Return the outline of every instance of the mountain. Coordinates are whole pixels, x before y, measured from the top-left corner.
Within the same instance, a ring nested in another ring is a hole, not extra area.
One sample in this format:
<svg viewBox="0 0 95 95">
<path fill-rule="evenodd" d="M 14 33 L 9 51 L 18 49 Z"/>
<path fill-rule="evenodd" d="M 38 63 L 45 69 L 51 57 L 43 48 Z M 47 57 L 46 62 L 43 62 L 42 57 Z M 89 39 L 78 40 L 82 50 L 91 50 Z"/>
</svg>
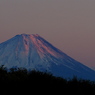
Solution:
<svg viewBox="0 0 95 95">
<path fill-rule="evenodd" d="M 77 76 L 79 78 L 94 80 L 95 80 L 95 71 L 94 71 L 88 67 L 77 61 L 72 58 L 58 49 L 41 37 L 39 35 L 35 34 L 20 34 L 22 35 L 17 35 L 14 37 L 0 44 L 0 65 L 3 65 L 8 68 L 21 67 L 25 68 L 29 70 L 31 69 L 32 70 L 46 71 L 51 73 L 55 76 L 57 76 L 65 78 L 73 78 L 73 76 Z"/>
</svg>

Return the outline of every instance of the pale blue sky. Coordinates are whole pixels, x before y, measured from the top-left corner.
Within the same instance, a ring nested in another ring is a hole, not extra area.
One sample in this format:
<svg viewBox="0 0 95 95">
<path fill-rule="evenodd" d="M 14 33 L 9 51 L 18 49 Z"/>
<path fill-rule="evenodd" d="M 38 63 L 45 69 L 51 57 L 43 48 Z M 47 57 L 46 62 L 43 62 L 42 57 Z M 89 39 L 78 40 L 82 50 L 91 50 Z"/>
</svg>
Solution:
<svg viewBox="0 0 95 95">
<path fill-rule="evenodd" d="M 9 39 L 14 36 L 18 34 L 26 33 L 31 34 L 38 34 L 44 38 L 58 48 L 73 58 L 81 62 L 86 65 L 91 67 L 95 66 L 95 0 L 0 0 L 0 43 Z"/>
</svg>

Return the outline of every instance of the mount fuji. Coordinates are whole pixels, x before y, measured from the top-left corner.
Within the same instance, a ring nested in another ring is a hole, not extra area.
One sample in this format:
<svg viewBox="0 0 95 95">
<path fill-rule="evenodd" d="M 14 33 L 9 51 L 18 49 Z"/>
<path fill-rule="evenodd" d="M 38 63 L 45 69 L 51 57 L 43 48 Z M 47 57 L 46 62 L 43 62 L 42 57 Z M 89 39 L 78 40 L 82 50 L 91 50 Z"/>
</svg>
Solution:
<svg viewBox="0 0 95 95">
<path fill-rule="evenodd" d="M 51 73 L 55 76 L 66 78 L 73 78 L 73 76 L 77 76 L 79 78 L 93 80 L 95 80 L 95 71 L 94 71 L 88 67 L 77 61 L 72 58 L 60 50 L 55 47 L 44 39 L 38 35 L 36 34 L 20 34 L 22 35 L 17 35 L 14 37 L 0 44 L 0 65 L 3 65 L 8 68 L 21 67 L 25 68 L 29 70 L 30 69 L 32 70 L 47 71 Z"/>
</svg>

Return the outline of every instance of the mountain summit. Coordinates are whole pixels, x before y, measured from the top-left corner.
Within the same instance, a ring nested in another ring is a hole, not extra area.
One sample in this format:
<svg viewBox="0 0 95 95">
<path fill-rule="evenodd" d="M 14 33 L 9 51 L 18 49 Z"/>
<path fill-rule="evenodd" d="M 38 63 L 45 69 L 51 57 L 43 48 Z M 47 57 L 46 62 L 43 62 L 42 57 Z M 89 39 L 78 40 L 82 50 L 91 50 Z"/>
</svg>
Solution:
<svg viewBox="0 0 95 95">
<path fill-rule="evenodd" d="M 88 67 L 77 61 L 67 55 L 60 50 L 55 47 L 44 39 L 37 34 L 20 34 L 22 35 L 17 35 L 14 37 L 0 44 L 0 65 L 3 65 L 8 68 L 21 67 L 28 69 L 34 70 L 33 69 L 41 71 L 47 71 L 52 73 L 53 75 L 66 78 L 73 78 L 73 76 L 77 76 L 79 78 L 94 80 L 95 80 L 95 71 L 94 71 Z"/>
</svg>

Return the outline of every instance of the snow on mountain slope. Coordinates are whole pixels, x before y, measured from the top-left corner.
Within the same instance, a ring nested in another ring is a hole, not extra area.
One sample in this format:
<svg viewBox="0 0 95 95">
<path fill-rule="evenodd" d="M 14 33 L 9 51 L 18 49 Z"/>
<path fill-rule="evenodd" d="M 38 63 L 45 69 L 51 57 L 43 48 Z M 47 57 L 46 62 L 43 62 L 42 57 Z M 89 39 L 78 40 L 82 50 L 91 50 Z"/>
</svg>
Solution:
<svg viewBox="0 0 95 95">
<path fill-rule="evenodd" d="M 95 72 L 93 70 L 79 62 L 70 57 L 58 49 L 41 37 L 39 35 L 35 34 L 30 34 L 32 35 L 26 34 L 20 34 L 22 35 L 17 35 L 14 37 L 0 44 L 0 65 L 3 65 L 8 68 L 17 67 L 23 67 L 29 69 L 34 69 L 42 71 L 47 71 L 52 73 L 52 74 L 56 76 L 60 76 L 66 78 L 72 78 L 74 75 L 80 78 L 89 79 L 95 79 Z"/>
</svg>

